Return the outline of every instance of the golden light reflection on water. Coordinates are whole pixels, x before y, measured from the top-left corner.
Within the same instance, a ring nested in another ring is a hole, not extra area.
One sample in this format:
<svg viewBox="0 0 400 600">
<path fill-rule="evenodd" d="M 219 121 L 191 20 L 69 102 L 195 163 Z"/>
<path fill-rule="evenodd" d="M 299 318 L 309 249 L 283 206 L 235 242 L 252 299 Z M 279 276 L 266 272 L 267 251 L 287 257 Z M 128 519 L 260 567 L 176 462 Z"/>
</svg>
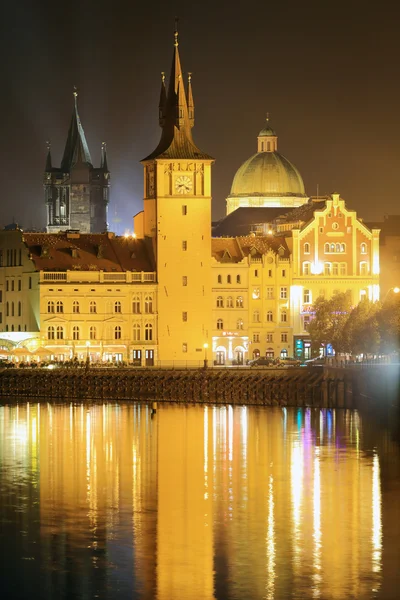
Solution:
<svg viewBox="0 0 400 600">
<path fill-rule="evenodd" d="M 47 558 L 47 577 L 54 587 L 54 571 L 68 569 L 94 586 L 94 569 L 101 569 L 114 598 L 135 592 L 139 598 L 172 599 L 255 598 L 368 598 L 380 588 L 383 554 L 381 471 L 379 453 L 362 451 L 362 422 L 356 412 L 309 411 L 236 407 L 183 407 L 159 404 L 155 415 L 146 405 L 28 405 L 0 407 L 1 495 L 20 479 L 26 482 L 37 472 L 39 523 L 37 543 Z"/>
</svg>

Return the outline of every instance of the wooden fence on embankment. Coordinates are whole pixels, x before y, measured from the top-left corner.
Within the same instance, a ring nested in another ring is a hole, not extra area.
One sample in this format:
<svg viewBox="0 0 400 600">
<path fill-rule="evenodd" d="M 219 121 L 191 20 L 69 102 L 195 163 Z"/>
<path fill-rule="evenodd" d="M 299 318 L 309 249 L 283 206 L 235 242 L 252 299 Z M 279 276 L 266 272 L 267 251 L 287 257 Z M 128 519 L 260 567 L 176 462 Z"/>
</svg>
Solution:
<svg viewBox="0 0 400 600">
<path fill-rule="evenodd" d="M 0 372 L 0 396 L 4 401 L 30 399 L 42 399 L 63 401 L 86 400 L 113 401 L 146 399 L 187 403 L 199 402 L 243 404 L 255 404 L 273 406 L 303 406 L 351 408 L 356 406 L 350 372 L 343 369 L 328 370 L 317 366 L 313 368 L 257 369 L 207 369 L 185 370 L 137 369 L 67 369 L 63 368 L 51 370 L 37 369 L 5 369 Z"/>
</svg>

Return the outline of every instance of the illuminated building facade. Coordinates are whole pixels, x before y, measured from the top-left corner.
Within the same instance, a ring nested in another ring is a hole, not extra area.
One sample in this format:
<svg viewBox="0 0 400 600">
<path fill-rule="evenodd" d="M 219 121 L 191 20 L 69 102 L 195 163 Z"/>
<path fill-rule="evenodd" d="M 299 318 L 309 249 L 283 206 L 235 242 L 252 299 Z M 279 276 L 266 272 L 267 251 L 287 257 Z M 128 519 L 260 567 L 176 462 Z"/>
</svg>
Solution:
<svg viewBox="0 0 400 600">
<path fill-rule="evenodd" d="M 337 194 L 322 198 L 307 198 L 298 169 L 277 152 L 277 135 L 268 123 L 258 136 L 258 151 L 237 171 L 227 203 L 227 216 L 211 227 L 211 168 L 213 158 L 199 149 L 193 140 L 194 110 L 191 75 L 185 89 L 178 47 L 177 32 L 168 87 L 162 74 L 159 108 L 160 143 L 142 162 L 144 169 L 144 208 L 134 218 L 134 237 L 122 238 L 110 233 L 91 233 L 105 228 L 109 176 L 104 146 L 101 169 L 93 169 L 75 100 L 74 110 L 61 169 L 53 169 L 49 152 L 45 177 L 49 223 L 47 235 L 5 231 L 0 235 L 3 260 L 0 270 L 0 330 L 40 332 L 41 346 L 54 358 L 129 361 L 137 365 L 172 364 L 199 364 L 208 359 L 217 364 L 242 364 L 256 356 L 310 358 L 311 348 L 307 328 L 313 313 L 313 303 L 318 296 L 329 298 L 338 292 L 348 292 L 354 306 L 364 297 L 379 300 L 379 228 L 368 228 Z M 71 200 L 65 207 L 66 223 L 59 221 L 64 191 Z M 67 177 L 64 190 L 59 174 Z"/>
</svg>

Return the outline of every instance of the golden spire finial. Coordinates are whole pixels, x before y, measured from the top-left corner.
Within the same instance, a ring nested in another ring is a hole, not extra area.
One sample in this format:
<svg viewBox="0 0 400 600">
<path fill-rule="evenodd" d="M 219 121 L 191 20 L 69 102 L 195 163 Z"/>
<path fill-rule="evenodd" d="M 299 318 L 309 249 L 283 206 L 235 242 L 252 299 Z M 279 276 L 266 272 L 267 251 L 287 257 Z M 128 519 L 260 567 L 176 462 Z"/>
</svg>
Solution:
<svg viewBox="0 0 400 600">
<path fill-rule="evenodd" d="M 175 22 L 174 39 L 175 39 L 174 44 L 176 48 L 178 45 L 178 24 L 179 18 L 177 17 L 175 17 Z"/>
<path fill-rule="evenodd" d="M 188 72 L 188 80 L 189 84 L 191 83 L 192 73 L 190 72 Z"/>
<path fill-rule="evenodd" d="M 76 86 L 74 86 L 73 89 L 73 94 L 75 98 L 76 99 L 78 95 L 78 91 Z"/>
<path fill-rule="evenodd" d="M 48 140 L 46 142 L 46 147 L 49 152 L 51 148 L 51 142 L 52 141 Z"/>
<path fill-rule="evenodd" d="M 161 72 L 161 75 L 162 83 L 165 83 L 165 72 Z"/>
<path fill-rule="evenodd" d="M 270 113 L 268 111 L 266 114 L 266 118 L 267 124 L 269 121 L 269 117 Z"/>
</svg>

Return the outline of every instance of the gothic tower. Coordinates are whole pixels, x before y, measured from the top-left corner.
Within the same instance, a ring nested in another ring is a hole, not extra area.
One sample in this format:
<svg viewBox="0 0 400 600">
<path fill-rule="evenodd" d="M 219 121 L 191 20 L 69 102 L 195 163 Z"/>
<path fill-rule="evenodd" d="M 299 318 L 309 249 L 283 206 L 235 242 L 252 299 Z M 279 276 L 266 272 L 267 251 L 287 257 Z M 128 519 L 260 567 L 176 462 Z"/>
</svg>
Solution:
<svg viewBox="0 0 400 600">
<path fill-rule="evenodd" d="M 60 167 L 52 167 L 50 147 L 48 149 L 44 178 L 45 198 L 47 210 L 47 220 L 46 229 L 48 233 L 54 233 L 71 229 L 77 229 L 84 233 L 98 233 L 107 230 L 107 210 L 109 198 L 110 174 L 108 170 L 105 142 L 102 146 L 102 158 L 100 168 L 94 168 L 77 108 L 77 92 L 74 91 L 74 107 L 62 161 Z"/>
<path fill-rule="evenodd" d="M 144 167 L 144 212 L 135 222 L 140 223 L 140 236 L 151 239 L 156 256 L 158 287 L 158 338 L 159 360 L 166 360 L 199 362 L 206 358 L 207 348 L 211 342 L 211 165 L 214 161 L 212 157 L 199 150 L 194 143 L 191 130 L 194 124 L 194 104 L 190 74 L 186 93 L 182 73 L 178 45 L 178 33 L 175 32 L 174 54 L 167 93 L 164 74 L 162 76 L 159 110 L 159 123 L 162 130 L 160 141 L 155 151 L 141 161 Z"/>
</svg>

